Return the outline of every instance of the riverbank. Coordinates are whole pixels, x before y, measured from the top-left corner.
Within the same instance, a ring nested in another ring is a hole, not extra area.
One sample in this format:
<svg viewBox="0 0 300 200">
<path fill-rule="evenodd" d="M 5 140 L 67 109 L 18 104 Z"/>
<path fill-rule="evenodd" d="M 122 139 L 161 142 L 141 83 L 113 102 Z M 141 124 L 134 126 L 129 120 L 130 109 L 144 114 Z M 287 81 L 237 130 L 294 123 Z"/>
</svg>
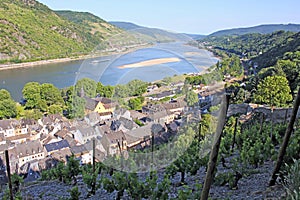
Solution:
<svg viewBox="0 0 300 200">
<path fill-rule="evenodd" d="M 142 44 L 142 45 L 131 48 L 124 51 L 119 52 L 113 51 L 115 52 L 107 52 L 99 54 L 85 55 L 78 56 L 74 57 L 65 58 L 49 59 L 31 62 L 16 63 L 8 64 L 0 64 L 0 71 L 4 70 L 8 70 L 22 68 L 26 68 L 40 66 L 50 64 L 65 63 L 74 61 L 78 61 L 82 60 L 95 58 L 107 56 L 122 54 L 125 54 L 136 50 L 140 48 L 144 48 L 154 46 L 150 44 Z"/>
</svg>

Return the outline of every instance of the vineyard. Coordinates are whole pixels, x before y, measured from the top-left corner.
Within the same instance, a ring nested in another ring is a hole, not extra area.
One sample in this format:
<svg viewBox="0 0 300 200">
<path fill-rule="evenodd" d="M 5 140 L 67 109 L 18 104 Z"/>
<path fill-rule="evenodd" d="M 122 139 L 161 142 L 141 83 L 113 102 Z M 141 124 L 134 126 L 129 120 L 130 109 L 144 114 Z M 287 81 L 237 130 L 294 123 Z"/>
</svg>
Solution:
<svg viewBox="0 0 300 200">
<path fill-rule="evenodd" d="M 142 172 L 138 170 L 144 164 L 143 157 L 138 158 L 136 163 L 132 157 L 126 159 L 122 156 L 109 158 L 103 163 L 95 163 L 95 165 L 80 165 L 78 160 L 73 157 L 68 158 L 67 164 L 59 163 L 56 167 L 49 170 L 42 171 L 41 180 L 27 185 L 22 183 L 22 179 L 15 175 L 13 177 L 13 189 L 16 199 L 57 199 L 97 199 L 101 198 L 118 199 L 200 199 L 205 180 L 205 175 L 208 171 L 209 154 L 203 153 L 208 142 L 218 130 L 218 125 L 213 115 L 205 114 L 199 123 L 191 123 L 182 128 L 182 130 L 176 137 L 172 147 L 165 145 L 155 146 L 151 149 L 145 149 L 143 153 L 149 153 L 156 157 L 160 155 L 156 153 L 159 149 L 169 148 L 169 157 L 176 156 L 176 152 L 182 152 L 173 163 L 161 169 L 150 170 L 149 172 Z M 246 122 L 239 122 L 239 116 L 233 116 L 226 118 L 226 122 L 222 131 L 222 136 L 219 151 L 216 162 L 216 167 L 213 171 L 214 178 L 210 195 L 213 199 L 217 198 L 240 199 L 240 186 L 243 193 L 247 192 L 250 199 L 255 198 L 277 197 L 282 194 L 284 198 L 296 199 L 299 192 L 299 182 L 297 178 L 299 174 L 299 163 L 300 141 L 300 120 L 296 121 L 284 156 L 284 165 L 280 168 L 279 177 L 275 180 L 279 184 L 276 189 L 268 188 L 268 181 L 271 177 L 271 171 L 274 167 L 287 127 L 286 123 L 273 124 L 262 120 L 264 114 L 256 114 Z M 123 170 L 112 167 L 107 163 L 119 163 Z M 248 191 L 243 187 L 250 180 L 259 185 L 247 185 Z M 9 193 L 5 192 L 3 199 L 9 199 Z M 253 187 L 261 189 L 257 191 L 250 191 Z M 58 188 L 54 192 L 53 188 Z"/>
</svg>

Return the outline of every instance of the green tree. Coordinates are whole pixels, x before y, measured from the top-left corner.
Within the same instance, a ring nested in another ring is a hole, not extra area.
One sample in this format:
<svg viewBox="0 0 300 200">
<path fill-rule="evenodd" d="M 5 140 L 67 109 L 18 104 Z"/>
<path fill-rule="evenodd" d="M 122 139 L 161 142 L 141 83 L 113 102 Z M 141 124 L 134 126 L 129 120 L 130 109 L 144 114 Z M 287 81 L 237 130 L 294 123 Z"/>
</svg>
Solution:
<svg viewBox="0 0 300 200">
<path fill-rule="evenodd" d="M 277 66 L 281 67 L 285 74 L 289 82 L 290 87 L 292 92 L 294 92 L 297 88 L 299 86 L 300 80 L 300 75 L 299 77 L 300 71 L 300 61 L 296 62 L 291 60 L 279 60 L 276 65 Z"/>
<path fill-rule="evenodd" d="M 130 96 L 137 96 L 141 95 L 146 92 L 147 88 L 147 83 L 143 81 L 135 79 L 136 80 L 133 80 L 126 84 L 126 87 L 127 85 L 129 92 L 130 90 Z"/>
<path fill-rule="evenodd" d="M 286 104 L 288 102 L 292 100 L 292 97 L 290 88 L 287 81 L 286 77 L 282 76 L 268 76 L 259 83 L 257 87 L 257 90 L 254 97 L 255 101 L 259 103 L 265 103 L 271 106 L 271 107 L 276 106 L 282 106 Z"/>
<path fill-rule="evenodd" d="M 93 98 L 97 95 L 96 94 L 97 83 L 93 80 L 89 78 L 85 78 L 78 80 L 75 86 L 76 95 L 81 96 L 82 88 L 85 96 Z"/>
<path fill-rule="evenodd" d="M 194 106 L 197 102 L 198 104 L 198 95 L 196 93 L 192 91 L 188 91 L 186 97 L 187 105 L 190 106 Z"/>
<path fill-rule="evenodd" d="M 96 90 L 97 94 L 98 94 L 102 97 L 104 97 L 111 98 L 113 95 L 114 91 L 114 87 L 109 85 L 105 86 L 100 82 L 99 83 L 98 81 Z"/>
<path fill-rule="evenodd" d="M 48 113 L 51 114 L 62 114 L 63 110 L 63 109 L 61 105 L 57 105 L 56 104 L 52 105 L 48 107 Z"/>
<path fill-rule="evenodd" d="M 128 105 L 131 110 L 140 110 L 144 102 L 144 97 L 136 97 L 138 98 L 133 98 L 128 101 Z"/>
<path fill-rule="evenodd" d="M 45 83 L 41 85 L 40 88 L 41 99 L 45 100 L 45 101 L 47 105 L 48 106 L 56 104 L 57 105 L 63 105 L 63 99 L 62 99 L 60 90 L 57 88 L 52 84 L 48 83 Z"/>
<path fill-rule="evenodd" d="M 25 110 L 23 114 L 24 118 L 27 119 L 33 119 L 37 120 L 41 118 L 42 118 L 43 114 L 39 109 L 33 109 L 31 110 Z"/>
<path fill-rule="evenodd" d="M 0 92 L 0 119 L 15 117 L 17 115 L 17 111 L 16 104 L 12 98 L 11 98 L 10 94 L 7 90 L 3 89 L 1 89 Z"/>
<path fill-rule="evenodd" d="M 38 106 L 40 102 L 41 98 L 40 91 L 40 84 L 37 82 L 29 82 L 25 84 L 22 91 L 23 97 L 26 101 L 25 108 L 29 109 L 38 108 Z"/>
<path fill-rule="evenodd" d="M 68 118 L 74 119 L 72 118 L 82 118 L 84 115 L 84 111 L 86 102 L 85 99 L 77 96 L 73 96 L 75 97 L 70 98 L 67 103 L 67 106 Z"/>
</svg>

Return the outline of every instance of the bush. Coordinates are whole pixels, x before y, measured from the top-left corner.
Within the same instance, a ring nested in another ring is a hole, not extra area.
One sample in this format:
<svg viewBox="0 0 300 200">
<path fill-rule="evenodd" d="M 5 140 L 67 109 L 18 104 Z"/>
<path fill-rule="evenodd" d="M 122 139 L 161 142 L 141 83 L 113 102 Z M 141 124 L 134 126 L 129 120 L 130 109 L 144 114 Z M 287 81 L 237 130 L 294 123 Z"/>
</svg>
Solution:
<svg viewBox="0 0 300 200">
<path fill-rule="evenodd" d="M 294 160 L 294 163 L 290 166 L 286 165 L 287 169 L 287 175 L 285 176 L 284 185 L 287 195 L 287 199 L 296 200 L 300 199 L 300 160 Z"/>
</svg>

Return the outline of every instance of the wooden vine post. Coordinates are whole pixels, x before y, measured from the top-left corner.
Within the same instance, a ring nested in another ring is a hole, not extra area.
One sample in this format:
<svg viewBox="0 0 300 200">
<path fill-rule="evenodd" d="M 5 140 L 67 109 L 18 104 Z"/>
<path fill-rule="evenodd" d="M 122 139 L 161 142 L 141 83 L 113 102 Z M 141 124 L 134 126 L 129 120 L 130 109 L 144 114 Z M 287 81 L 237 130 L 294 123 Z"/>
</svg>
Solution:
<svg viewBox="0 0 300 200">
<path fill-rule="evenodd" d="M 281 166 L 283 163 L 284 156 L 286 152 L 287 147 L 289 142 L 290 137 L 293 131 L 293 129 L 296 118 L 300 103 L 300 87 L 295 101 L 294 104 L 290 120 L 287 128 L 285 134 L 278 156 L 277 160 L 276 165 L 272 174 L 271 179 L 269 183 L 269 186 L 271 186 L 275 185 L 277 177 L 277 175 L 280 170 Z"/>
<path fill-rule="evenodd" d="M 201 195 L 201 200 L 207 200 L 209 195 L 209 191 L 212 184 L 213 179 L 213 175 L 216 167 L 219 150 L 220 145 L 222 136 L 223 129 L 226 122 L 226 119 L 229 102 L 229 96 L 227 95 L 223 97 L 223 99 L 220 111 L 219 119 L 215 136 L 214 141 L 210 155 L 209 161 L 208 163 L 208 167 L 204 184 L 203 189 Z"/>
<path fill-rule="evenodd" d="M 11 174 L 10 168 L 9 155 L 8 150 L 5 150 L 6 165 L 7 171 L 8 180 L 9 188 L 10 200 L 13 200 L 13 193 L 12 189 Z"/>
</svg>

